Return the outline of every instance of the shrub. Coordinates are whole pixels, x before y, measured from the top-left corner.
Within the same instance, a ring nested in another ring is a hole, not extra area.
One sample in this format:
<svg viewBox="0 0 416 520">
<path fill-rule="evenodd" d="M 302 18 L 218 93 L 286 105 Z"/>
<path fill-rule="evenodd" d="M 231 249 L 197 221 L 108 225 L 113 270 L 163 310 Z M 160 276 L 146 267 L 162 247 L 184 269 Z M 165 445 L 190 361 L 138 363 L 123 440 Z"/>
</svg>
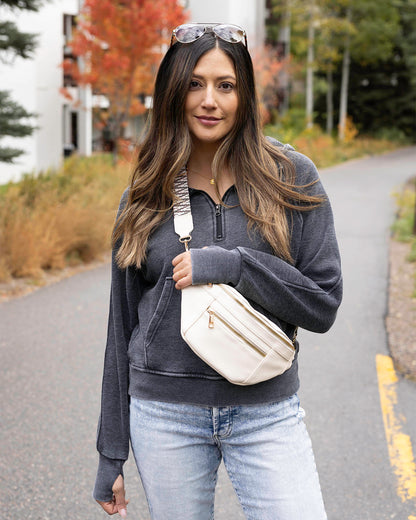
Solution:
<svg viewBox="0 0 416 520">
<path fill-rule="evenodd" d="M 411 140 L 402 130 L 397 128 L 391 127 L 385 127 L 380 129 L 374 133 L 374 138 L 382 140 L 394 141 L 405 145 L 410 144 Z"/>
<path fill-rule="evenodd" d="M 114 168 L 111 164 L 111 158 L 106 156 L 95 156 L 91 158 L 72 157 L 67 159 L 60 170 L 43 172 L 38 175 L 33 174 L 25 175 L 21 182 L 7 185 L 0 193 L 0 280 L 6 280 L 11 277 L 40 276 L 44 269 L 60 269 L 75 261 L 87 262 L 99 257 L 109 248 L 111 232 L 120 196 L 128 181 L 129 167 L 127 163 L 122 163 Z"/>
<path fill-rule="evenodd" d="M 298 151 L 306 155 L 315 163 L 318 168 L 324 168 L 350 159 L 392 151 L 403 143 L 393 141 L 376 139 L 368 136 L 362 136 L 356 137 L 355 131 L 355 127 L 351 126 L 348 140 L 341 142 L 335 137 L 324 133 L 319 126 L 314 125 L 311 129 L 295 130 L 299 127 L 301 119 L 298 112 L 291 117 L 288 116 L 288 121 L 297 120 L 296 126 L 288 129 L 282 122 L 277 125 L 267 125 L 264 129 L 265 134 L 275 138 L 284 143 L 289 143 Z"/>
</svg>

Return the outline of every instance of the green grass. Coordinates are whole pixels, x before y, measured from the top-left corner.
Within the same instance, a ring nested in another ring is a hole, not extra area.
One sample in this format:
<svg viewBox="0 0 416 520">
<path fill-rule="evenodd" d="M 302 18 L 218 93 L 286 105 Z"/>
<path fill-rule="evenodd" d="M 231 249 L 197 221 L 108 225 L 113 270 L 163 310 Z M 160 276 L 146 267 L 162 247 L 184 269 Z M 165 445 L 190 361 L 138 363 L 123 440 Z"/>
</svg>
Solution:
<svg viewBox="0 0 416 520">
<path fill-rule="evenodd" d="M 416 183 L 415 183 L 415 188 L 405 187 L 403 191 L 399 193 L 394 193 L 393 195 L 396 201 L 397 208 L 397 217 L 392 227 L 395 238 L 400 241 L 412 243 L 416 241 L 416 235 L 413 234 L 416 198 L 415 194 Z"/>
<path fill-rule="evenodd" d="M 397 210 L 397 215 L 395 221 L 392 226 L 393 235 L 396 240 L 410 244 L 410 251 L 406 261 L 412 262 L 416 262 L 416 235 L 413 233 L 416 208 L 416 179 L 414 179 L 412 183 L 409 182 L 402 192 L 393 194 L 396 200 Z M 413 297 L 416 297 L 416 270 L 415 273 L 415 279 Z"/>
</svg>

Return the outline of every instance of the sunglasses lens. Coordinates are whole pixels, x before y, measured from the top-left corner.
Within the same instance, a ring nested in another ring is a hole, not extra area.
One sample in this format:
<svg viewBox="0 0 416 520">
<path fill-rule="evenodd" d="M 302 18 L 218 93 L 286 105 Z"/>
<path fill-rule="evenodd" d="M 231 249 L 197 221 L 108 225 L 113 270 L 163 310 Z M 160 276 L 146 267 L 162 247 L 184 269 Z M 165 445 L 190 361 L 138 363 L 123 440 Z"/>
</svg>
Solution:
<svg viewBox="0 0 416 520">
<path fill-rule="evenodd" d="M 240 43 L 245 37 L 245 31 L 239 26 L 227 24 L 184 24 L 175 28 L 172 35 L 171 46 L 173 42 L 173 36 L 178 41 L 182 43 L 191 43 L 197 40 L 207 32 L 214 32 L 216 36 L 230 43 Z"/>
<path fill-rule="evenodd" d="M 213 30 L 220 38 L 231 43 L 236 43 L 241 42 L 244 36 L 244 31 L 240 28 L 236 26 L 231 25 L 222 25 L 214 26 Z"/>
<path fill-rule="evenodd" d="M 178 41 L 182 43 L 189 43 L 193 42 L 199 38 L 203 35 L 205 30 L 203 26 L 201 26 L 190 24 L 185 24 L 178 27 L 175 31 L 175 36 Z"/>
</svg>

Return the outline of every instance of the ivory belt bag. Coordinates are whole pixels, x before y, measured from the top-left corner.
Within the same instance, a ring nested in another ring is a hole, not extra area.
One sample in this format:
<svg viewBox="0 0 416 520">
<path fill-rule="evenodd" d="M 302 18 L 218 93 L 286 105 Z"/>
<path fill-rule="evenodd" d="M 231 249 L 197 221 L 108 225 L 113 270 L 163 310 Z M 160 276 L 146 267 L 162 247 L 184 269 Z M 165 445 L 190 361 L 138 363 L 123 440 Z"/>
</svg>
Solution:
<svg viewBox="0 0 416 520">
<path fill-rule="evenodd" d="M 243 296 L 230 286 L 223 284 L 189 286 L 182 290 L 181 321 L 181 333 L 183 338 L 194 352 L 206 363 L 230 382 L 239 385 L 251 385 L 270 379 L 283 373 L 291 366 L 295 353 L 295 347 L 287 335 L 275 324 L 253 308 Z"/>
<path fill-rule="evenodd" d="M 181 317 L 181 333 L 184 340 L 201 359 L 230 382 L 239 385 L 252 385 L 276 377 L 291 367 L 295 354 L 295 339 L 291 340 L 277 325 L 253 308 L 250 304 L 236 289 L 224 284 L 206 284 L 189 286 L 182 290 Z M 186 169 L 175 179 L 175 193 L 178 200 L 174 205 L 174 222 L 175 230 L 187 251 L 193 228 L 193 223 L 190 205 Z"/>
</svg>

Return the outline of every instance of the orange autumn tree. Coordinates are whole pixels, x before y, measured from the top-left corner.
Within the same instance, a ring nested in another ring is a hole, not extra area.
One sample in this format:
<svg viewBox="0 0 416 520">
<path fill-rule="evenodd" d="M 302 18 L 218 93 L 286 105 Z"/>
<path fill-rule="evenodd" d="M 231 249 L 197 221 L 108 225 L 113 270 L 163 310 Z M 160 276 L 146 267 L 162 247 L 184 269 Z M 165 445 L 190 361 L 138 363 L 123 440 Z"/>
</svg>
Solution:
<svg viewBox="0 0 416 520">
<path fill-rule="evenodd" d="M 284 67 L 284 62 L 279 59 L 276 49 L 269 45 L 263 45 L 260 49 L 256 49 L 253 53 L 253 63 L 260 106 L 263 125 L 271 122 L 272 114 L 278 107 L 279 102 L 278 97 L 278 91 L 280 86 L 280 75 Z"/>
<path fill-rule="evenodd" d="M 105 96 L 109 103 L 106 119 L 116 145 L 123 135 L 123 129 L 129 117 L 140 115 L 145 112 L 144 97 L 151 93 L 155 72 L 166 44 L 170 41 L 171 30 L 186 20 L 186 14 L 177 0 L 85 0 L 81 11 L 77 19 L 77 23 L 71 43 L 72 55 L 78 60 L 65 60 L 63 67 L 80 85 L 91 85 L 94 92 Z"/>
</svg>

